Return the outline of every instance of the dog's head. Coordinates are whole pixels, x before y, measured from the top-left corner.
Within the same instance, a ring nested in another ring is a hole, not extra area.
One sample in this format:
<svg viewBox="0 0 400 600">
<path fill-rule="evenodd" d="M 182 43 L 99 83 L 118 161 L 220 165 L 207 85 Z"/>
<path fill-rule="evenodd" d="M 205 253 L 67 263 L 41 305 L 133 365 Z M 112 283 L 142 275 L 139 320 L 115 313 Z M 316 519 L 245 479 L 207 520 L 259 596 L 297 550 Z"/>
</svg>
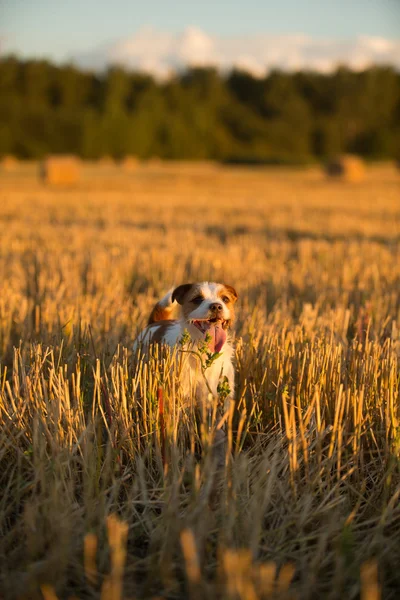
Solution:
<svg viewBox="0 0 400 600">
<path fill-rule="evenodd" d="M 185 321 L 190 325 L 191 333 L 196 332 L 200 332 L 201 336 L 196 336 L 197 338 L 204 337 L 208 334 L 211 338 L 210 347 L 213 351 L 220 352 L 227 338 L 226 332 L 231 326 L 234 320 L 234 305 L 238 297 L 234 288 L 228 285 L 216 283 L 202 282 L 204 283 L 192 283 L 181 285 L 174 290 L 172 296 L 172 300 L 177 302 L 182 306 L 182 310 Z"/>
</svg>

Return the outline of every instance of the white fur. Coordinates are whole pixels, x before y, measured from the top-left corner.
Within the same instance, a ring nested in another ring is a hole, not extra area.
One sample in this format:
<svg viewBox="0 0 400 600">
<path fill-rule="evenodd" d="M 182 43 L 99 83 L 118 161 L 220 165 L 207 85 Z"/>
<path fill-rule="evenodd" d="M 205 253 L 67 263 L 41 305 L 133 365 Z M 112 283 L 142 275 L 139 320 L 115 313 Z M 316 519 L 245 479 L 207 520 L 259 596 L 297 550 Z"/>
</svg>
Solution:
<svg viewBox="0 0 400 600">
<path fill-rule="evenodd" d="M 188 315 L 188 320 L 201 319 L 207 317 L 210 309 L 210 305 L 214 303 L 220 303 L 223 307 L 222 317 L 226 320 L 229 319 L 230 315 L 229 311 L 225 304 L 222 300 L 218 294 L 223 287 L 221 284 L 211 283 L 205 282 L 200 285 L 201 292 L 204 298 L 203 302 L 195 309 Z"/>
<path fill-rule="evenodd" d="M 172 295 L 174 288 L 171 288 L 165 295 L 158 303 L 161 307 L 167 307 L 172 305 Z"/>
<path fill-rule="evenodd" d="M 161 339 L 161 343 L 174 347 L 179 343 L 186 330 L 189 334 L 191 342 L 183 347 L 184 353 L 183 367 L 181 374 L 181 383 L 184 396 L 188 398 L 194 397 L 201 402 L 206 400 L 211 390 L 213 397 L 217 396 L 217 388 L 222 376 L 227 376 L 232 396 L 234 389 L 234 373 L 233 360 L 234 350 L 229 339 L 229 335 L 227 331 L 227 339 L 220 352 L 220 356 L 202 373 L 199 358 L 192 353 L 197 351 L 197 344 L 204 341 L 204 335 L 191 321 L 204 319 L 210 316 L 210 305 L 217 302 L 223 306 L 221 315 L 224 320 L 229 320 L 231 316 L 229 309 L 222 300 L 219 294 L 223 290 L 224 286 L 220 284 L 204 282 L 196 285 L 205 299 L 184 318 L 183 309 L 180 318 L 172 321 Z M 152 338 L 157 332 L 158 328 L 165 326 L 165 322 L 155 322 L 144 329 L 135 340 L 133 350 L 137 351 L 139 347 L 146 351 L 152 342 Z M 180 308 L 176 302 L 172 303 L 172 289 L 157 304 L 164 308 Z M 207 384 L 203 378 L 207 378 Z"/>
</svg>

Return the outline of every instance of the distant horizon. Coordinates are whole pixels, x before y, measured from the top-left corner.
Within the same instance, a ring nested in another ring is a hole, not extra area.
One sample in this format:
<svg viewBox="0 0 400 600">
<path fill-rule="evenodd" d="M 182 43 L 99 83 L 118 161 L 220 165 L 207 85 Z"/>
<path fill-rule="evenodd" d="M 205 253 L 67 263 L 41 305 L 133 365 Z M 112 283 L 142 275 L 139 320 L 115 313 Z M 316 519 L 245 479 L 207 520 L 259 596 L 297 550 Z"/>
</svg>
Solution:
<svg viewBox="0 0 400 600">
<path fill-rule="evenodd" d="M 223 73 L 238 69 L 251 74 L 256 77 L 264 77 L 272 70 L 292 72 L 305 70 L 326 73 L 330 73 L 343 66 L 355 71 L 360 71 L 373 66 L 388 66 L 400 71 L 400 40 L 371 36 L 358 36 L 354 38 L 319 38 L 302 34 L 272 35 L 212 36 L 195 27 L 188 27 L 182 32 L 174 34 L 149 27 L 143 27 L 130 37 L 105 44 L 86 52 L 76 52 L 61 60 L 49 55 L 25 56 L 6 48 L 5 52 L 0 52 L 0 59 L 12 55 L 21 60 L 46 60 L 57 65 L 71 64 L 77 68 L 85 71 L 102 72 L 113 66 L 119 66 L 129 71 L 143 72 L 161 80 L 195 67 L 212 67 Z"/>
<path fill-rule="evenodd" d="M 159 78 L 167 77 L 170 73 L 189 66 L 211 65 L 223 70 L 239 67 L 261 76 L 272 68 L 288 70 L 307 69 L 330 71 L 338 64 L 346 64 L 355 69 L 361 69 L 371 64 L 388 64 L 400 69 L 400 2 L 396 0 L 336 0 L 335 4 L 328 0 L 282 0 L 278 3 L 266 0 L 246 0 L 246 4 L 233 0 L 203 0 L 201 5 L 189 0 L 173 0 L 167 3 L 160 0 L 149 0 L 139 3 L 129 0 L 71 0 L 64 2 L 49 0 L 3 0 L 0 9 L 0 56 L 13 54 L 24 59 L 32 58 L 45 59 L 58 64 L 72 63 L 98 70 L 113 64 L 120 64 L 128 68 L 150 73 Z"/>
</svg>

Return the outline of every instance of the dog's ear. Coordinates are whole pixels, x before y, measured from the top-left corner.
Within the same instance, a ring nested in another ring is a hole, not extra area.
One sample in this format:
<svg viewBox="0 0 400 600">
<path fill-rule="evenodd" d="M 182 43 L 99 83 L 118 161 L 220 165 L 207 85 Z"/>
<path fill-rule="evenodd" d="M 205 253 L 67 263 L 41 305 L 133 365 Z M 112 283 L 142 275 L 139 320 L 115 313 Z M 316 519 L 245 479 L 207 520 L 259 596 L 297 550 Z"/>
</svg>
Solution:
<svg viewBox="0 0 400 600">
<path fill-rule="evenodd" d="M 238 297 L 238 295 L 236 291 L 232 286 L 224 284 L 224 287 L 225 289 L 231 297 L 231 301 L 234 303 L 237 301 Z"/>
<path fill-rule="evenodd" d="M 172 302 L 175 301 L 182 305 L 184 301 L 184 298 L 191 288 L 192 288 L 193 284 L 189 283 L 190 284 L 185 284 L 181 285 L 174 290 L 172 294 Z"/>
</svg>

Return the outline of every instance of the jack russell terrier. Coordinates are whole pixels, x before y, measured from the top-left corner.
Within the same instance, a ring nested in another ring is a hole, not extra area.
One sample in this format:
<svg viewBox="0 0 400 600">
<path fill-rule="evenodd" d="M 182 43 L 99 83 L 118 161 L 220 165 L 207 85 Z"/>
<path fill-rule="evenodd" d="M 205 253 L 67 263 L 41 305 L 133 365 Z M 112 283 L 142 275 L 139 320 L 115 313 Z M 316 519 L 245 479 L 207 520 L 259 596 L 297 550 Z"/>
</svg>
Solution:
<svg viewBox="0 0 400 600">
<path fill-rule="evenodd" d="M 147 327 L 139 335 L 134 344 L 134 350 L 140 348 L 147 349 L 152 342 L 173 347 L 179 344 L 183 350 L 190 345 L 191 351 L 187 354 L 188 359 L 184 363 L 181 380 L 183 394 L 188 399 L 194 396 L 199 404 L 211 394 L 215 397 L 219 394 L 221 380 L 228 383 L 227 395 L 232 397 L 234 389 L 234 369 L 232 360 L 234 351 L 229 338 L 230 329 L 234 320 L 234 305 L 238 297 L 234 287 L 218 283 L 203 282 L 184 284 L 168 292 L 154 307 L 150 315 Z M 199 368 L 199 360 L 200 356 L 207 357 L 205 369 Z"/>
</svg>

